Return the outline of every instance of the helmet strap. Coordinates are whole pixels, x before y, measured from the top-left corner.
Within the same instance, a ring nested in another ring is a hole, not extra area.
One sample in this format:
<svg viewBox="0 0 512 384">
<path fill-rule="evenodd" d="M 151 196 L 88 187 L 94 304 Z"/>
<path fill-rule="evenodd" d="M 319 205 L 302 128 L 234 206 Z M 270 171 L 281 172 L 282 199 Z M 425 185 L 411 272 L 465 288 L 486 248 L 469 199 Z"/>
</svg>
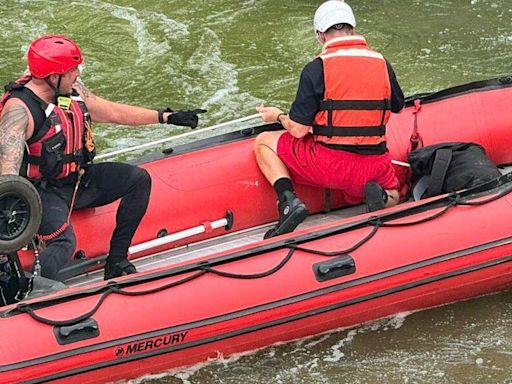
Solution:
<svg viewBox="0 0 512 384">
<path fill-rule="evenodd" d="M 45 81 L 51 88 L 54 92 L 55 96 L 54 98 L 55 104 L 57 101 L 58 96 L 60 96 L 60 90 L 59 90 L 62 78 L 62 74 L 59 74 L 58 77 L 57 85 L 55 86 L 52 84 L 49 77 L 47 77 L 44 79 Z"/>
</svg>

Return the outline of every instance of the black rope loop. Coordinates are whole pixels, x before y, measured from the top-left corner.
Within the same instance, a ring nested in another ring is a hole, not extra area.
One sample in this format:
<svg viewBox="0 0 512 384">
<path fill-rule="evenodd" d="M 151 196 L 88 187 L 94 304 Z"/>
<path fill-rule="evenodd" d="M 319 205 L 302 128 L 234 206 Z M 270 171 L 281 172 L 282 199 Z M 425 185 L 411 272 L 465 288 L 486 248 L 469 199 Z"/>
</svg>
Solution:
<svg viewBox="0 0 512 384">
<path fill-rule="evenodd" d="M 369 219 L 368 224 L 377 227 L 382 226 L 383 222 L 380 216 L 370 216 Z"/>
<path fill-rule="evenodd" d="M 160 292 L 188 282 L 200 277 L 207 272 L 203 270 L 201 270 L 194 274 L 181 279 L 162 286 L 146 290 L 140 291 L 127 291 L 117 287 L 114 291 L 115 293 L 126 296 L 140 296 Z"/>
<path fill-rule="evenodd" d="M 256 279 L 266 277 L 272 275 L 278 271 L 288 263 L 295 251 L 296 247 L 288 247 L 289 249 L 287 254 L 279 264 L 267 271 L 255 274 L 240 274 L 232 273 L 216 270 L 208 266 L 202 266 L 201 269 L 208 272 L 224 277 L 230 278 L 241 279 Z"/>
<path fill-rule="evenodd" d="M 107 289 L 100 297 L 95 306 L 89 311 L 77 317 L 66 320 L 54 320 L 42 317 L 35 313 L 35 312 L 30 306 L 30 304 L 22 303 L 18 304 L 17 308 L 19 312 L 28 314 L 35 320 L 51 326 L 69 326 L 83 321 L 91 317 L 96 313 L 107 296 L 113 293 L 126 296 L 139 296 L 159 292 L 179 285 L 190 281 L 204 275 L 207 271 L 199 271 L 197 273 L 182 279 L 160 287 L 143 291 L 126 291 L 119 287 L 118 283 L 114 281 L 111 281 L 106 285 Z"/>
<path fill-rule="evenodd" d="M 499 199 L 511 193 L 512 191 L 512 187 L 509 187 L 503 191 L 487 199 L 478 201 L 474 201 L 470 202 L 462 199 L 458 202 L 459 205 L 472 206 L 477 206 L 484 205 Z"/>
<path fill-rule="evenodd" d="M 374 225 L 370 233 L 363 238 L 350 248 L 338 251 L 323 251 L 311 249 L 298 246 L 295 246 L 295 249 L 308 253 L 329 257 L 333 257 L 345 255 L 350 253 L 356 250 L 371 239 L 375 235 L 379 229 L 381 225 Z"/>
<path fill-rule="evenodd" d="M 95 314 L 98 310 L 103 302 L 109 294 L 114 292 L 110 289 L 109 289 L 103 293 L 94 307 L 89 311 L 75 318 L 70 319 L 66 320 L 54 320 L 42 317 L 35 313 L 35 312 L 30 306 L 30 304 L 18 304 L 16 308 L 17 308 L 19 312 L 28 314 L 35 320 L 44 324 L 52 326 L 67 326 L 76 324 L 81 322 L 89 318 Z"/>
<path fill-rule="evenodd" d="M 398 227 L 409 226 L 424 223 L 435 219 L 441 216 L 447 212 L 450 209 L 456 205 L 455 201 L 454 201 L 452 202 L 451 202 L 440 211 L 427 217 L 423 218 L 413 221 L 397 223 L 384 223 L 383 222 L 382 227 Z"/>
</svg>

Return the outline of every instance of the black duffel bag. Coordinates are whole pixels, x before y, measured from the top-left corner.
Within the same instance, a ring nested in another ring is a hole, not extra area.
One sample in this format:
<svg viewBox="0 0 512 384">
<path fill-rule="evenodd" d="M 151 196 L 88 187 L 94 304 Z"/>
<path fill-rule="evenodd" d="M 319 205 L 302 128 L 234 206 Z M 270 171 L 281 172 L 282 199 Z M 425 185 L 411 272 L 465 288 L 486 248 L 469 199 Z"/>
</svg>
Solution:
<svg viewBox="0 0 512 384">
<path fill-rule="evenodd" d="M 408 158 L 413 174 L 411 181 L 413 186 L 412 191 L 415 200 L 472 187 L 494 179 L 501 175 L 499 170 L 487 156 L 483 147 L 475 143 L 452 142 L 433 145 L 412 151 Z"/>
</svg>

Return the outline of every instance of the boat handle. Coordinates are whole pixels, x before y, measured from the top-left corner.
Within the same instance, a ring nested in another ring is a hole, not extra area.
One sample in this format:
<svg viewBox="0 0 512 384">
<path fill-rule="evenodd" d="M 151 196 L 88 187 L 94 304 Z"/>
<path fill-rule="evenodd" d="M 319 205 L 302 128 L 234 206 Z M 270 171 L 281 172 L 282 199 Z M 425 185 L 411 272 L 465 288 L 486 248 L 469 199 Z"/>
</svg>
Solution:
<svg viewBox="0 0 512 384">
<path fill-rule="evenodd" d="M 313 271 L 317 280 L 317 281 L 321 282 L 344 276 L 355 273 L 356 269 L 355 263 L 353 259 L 350 255 L 343 255 L 343 256 L 330 260 L 314 264 L 313 267 Z"/>
<path fill-rule="evenodd" d="M 54 331 L 57 341 L 60 345 L 63 345 L 87 339 L 93 338 L 99 336 L 99 328 L 97 322 L 92 317 L 81 322 L 72 325 L 66 326 L 55 327 Z"/>
</svg>

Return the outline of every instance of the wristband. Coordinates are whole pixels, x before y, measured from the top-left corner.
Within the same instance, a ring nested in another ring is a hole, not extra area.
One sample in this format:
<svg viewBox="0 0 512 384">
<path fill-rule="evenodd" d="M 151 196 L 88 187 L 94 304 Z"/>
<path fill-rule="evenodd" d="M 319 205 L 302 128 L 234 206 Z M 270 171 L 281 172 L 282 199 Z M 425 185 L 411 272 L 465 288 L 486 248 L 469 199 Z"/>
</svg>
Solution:
<svg viewBox="0 0 512 384">
<path fill-rule="evenodd" d="M 282 125 L 282 121 L 281 123 L 280 118 L 281 116 L 285 116 L 288 114 L 286 113 L 282 112 L 278 114 L 276 119 L 276 123 L 277 122 Z"/>
<path fill-rule="evenodd" d="M 158 109 L 158 120 L 160 124 L 168 123 L 164 120 L 163 115 L 166 112 L 173 112 L 173 110 L 168 107 L 166 108 Z"/>
</svg>

